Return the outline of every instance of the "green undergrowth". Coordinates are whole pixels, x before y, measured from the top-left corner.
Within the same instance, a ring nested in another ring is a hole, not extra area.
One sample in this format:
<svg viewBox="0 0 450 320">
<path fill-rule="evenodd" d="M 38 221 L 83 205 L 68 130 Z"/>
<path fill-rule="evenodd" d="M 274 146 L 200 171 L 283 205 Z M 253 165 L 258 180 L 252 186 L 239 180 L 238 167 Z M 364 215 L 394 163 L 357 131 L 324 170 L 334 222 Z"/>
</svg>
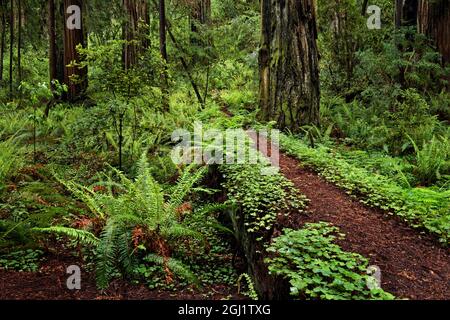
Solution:
<svg viewBox="0 0 450 320">
<path fill-rule="evenodd" d="M 314 224 L 307 224 L 303 229 L 297 230 L 285 229 L 283 235 L 275 239 L 267 250 L 272 256 L 265 261 L 269 266 L 269 271 L 273 274 L 281 276 L 289 280 L 291 287 L 291 295 L 297 299 L 320 300 L 392 300 L 394 296 L 382 290 L 373 277 L 368 276 L 369 265 L 368 260 L 359 254 L 346 252 L 340 246 L 336 244 L 334 240 L 346 238 L 339 230 L 326 222 Z"/>
<path fill-rule="evenodd" d="M 450 236 L 450 190 L 438 190 L 434 188 L 417 188 L 401 186 L 389 177 L 372 171 L 366 168 L 364 164 L 356 165 L 348 158 L 328 147 L 322 146 L 315 148 L 310 147 L 300 140 L 292 136 L 281 135 L 281 145 L 285 152 L 298 158 L 303 165 L 313 168 L 329 181 L 346 190 L 348 194 L 358 198 L 365 204 L 379 208 L 400 217 L 409 223 L 412 227 L 425 229 L 429 232 L 438 236 L 442 243 L 448 244 Z"/>
<path fill-rule="evenodd" d="M 26 249 L 28 250 L 21 250 L 0 256 L 0 269 L 11 270 L 22 272 L 37 272 L 39 268 L 39 264 L 42 259 L 43 252 L 40 250 Z"/>
<path fill-rule="evenodd" d="M 229 202 L 241 208 L 245 217 L 245 224 L 249 232 L 260 234 L 273 229 L 279 215 L 288 215 L 293 212 L 303 213 L 307 203 L 307 199 L 295 189 L 294 185 L 282 175 L 278 173 L 270 175 L 262 175 L 263 170 L 266 165 L 260 164 L 258 165 L 225 165 L 220 167 L 225 179 L 223 186 L 227 193 Z"/>
</svg>

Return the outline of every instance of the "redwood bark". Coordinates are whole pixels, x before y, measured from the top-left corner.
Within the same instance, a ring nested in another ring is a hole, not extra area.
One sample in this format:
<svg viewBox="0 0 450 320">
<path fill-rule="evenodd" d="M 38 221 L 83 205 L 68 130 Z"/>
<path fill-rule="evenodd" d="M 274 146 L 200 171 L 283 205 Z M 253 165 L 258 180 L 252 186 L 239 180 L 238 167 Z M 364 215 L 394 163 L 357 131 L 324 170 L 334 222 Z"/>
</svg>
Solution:
<svg viewBox="0 0 450 320">
<path fill-rule="evenodd" d="M 20 83 L 22 80 L 22 68 L 21 64 L 22 56 L 22 8 L 22 2 L 21 0 L 17 0 L 17 10 L 18 22 L 17 27 L 18 31 L 17 48 L 17 62 L 18 82 Z"/>
<path fill-rule="evenodd" d="M 48 0 L 48 23 L 49 45 L 49 72 L 51 88 L 54 89 L 53 81 L 58 79 L 57 66 L 57 56 L 56 41 L 55 8 L 55 4 L 54 0 Z"/>
<path fill-rule="evenodd" d="M 138 58 L 149 46 L 148 35 L 144 32 L 148 30 L 149 20 L 149 8 L 146 0 L 123 0 L 123 5 L 126 15 L 126 20 L 123 29 L 123 38 L 126 42 L 123 49 L 123 60 L 124 68 L 128 69 L 136 63 Z"/>
<path fill-rule="evenodd" d="M 167 46 L 167 26 L 166 15 L 165 0 L 159 0 L 159 33 L 160 49 L 160 53 L 164 63 L 163 72 L 161 76 L 162 84 L 162 88 L 163 102 L 162 100 L 163 109 L 167 111 L 169 109 L 168 84 L 168 72 L 167 65 L 168 61 Z"/>
<path fill-rule="evenodd" d="M 1 31 L 1 35 L 0 56 L 0 81 L 2 81 L 3 80 L 4 62 L 5 46 L 6 38 L 6 4 L 5 0 L 0 0 L 1 20 L 2 29 Z"/>
<path fill-rule="evenodd" d="M 87 85 L 87 68 L 78 66 L 81 61 L 80 55 L 76 48 L 80 45 L 84 46 L 83 20 L 81 16 L 81 29 L 75 29 L 71 30 L 64 24 L 64 83 L 68 86 L 67 99 L 70 101 L 74 101 L 83 98 Z M 70 16 L 67 12 L 67 8 L 72 5 L 78 5 L 81 9 L 81 13 L 82 15 L 83 1 L 81 0 L 64 0 L 64 21 L 66 22 Z"/>
<path fill-rule="evenodd" d="M 314 0 L 263 0 L 261 4 L 262 18 L 262 42 L 260 56 L 261 79 L 260 83 L 261 101 L 261 109 L 260 118 L 265 121 L 276 121 L 280 129 L 288 129 L 294 132 L 298 132 L 301 126 L 309 124 L 320 125 L 319 105 L 320 97 L 316 16 Z"/>
<path fill-rule="evenodd" d="M 211 18 L 211 0 L 193 0 L 191 6 L 191 31 L 195 33 L 198 32 L 198 25 L 205 25 L 209 23 Z"/>
<path fill-rule="evenodd" d="M 439 0 L 432 2 L 428 0 L 420 0 L 419 2 L 418 27 L 419 31 L 433 39 L 439 51 L 442 54 L 444 63 L 450 63 L 450 2 L 447 0 Z"/>
<path fill-rule="evenodd" d="M 13 74 L 14 54 L 14 0 L 10 0 L 10 46 L 9 51 L 10 49 L 9 70 L 9 90 L 10 96 L 12 96 L 13 90 Z"/>
</svg>

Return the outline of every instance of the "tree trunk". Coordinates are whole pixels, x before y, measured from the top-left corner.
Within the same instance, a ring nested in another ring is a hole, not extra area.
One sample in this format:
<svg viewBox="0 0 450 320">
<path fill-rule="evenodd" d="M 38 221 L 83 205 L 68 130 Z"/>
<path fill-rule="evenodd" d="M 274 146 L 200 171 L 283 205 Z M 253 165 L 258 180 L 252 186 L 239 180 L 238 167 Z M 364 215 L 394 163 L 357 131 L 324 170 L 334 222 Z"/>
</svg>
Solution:
<svg viewBox="0 0 450 320">
<path fill-rule="evenodd" d="M 395 3 L 395 26 L 397 29 L 401 27 L 402 25 L 403 7 L 403 1 L 405 0 L 396 0 Z"/>
<path fill-rule="evenodd" d="M 126 20 L 123 29 L 123 38 L 126 42 L 123 49 L 123 63 L 126 70 L 128 69 L 136 63 L 138 58 L 149 46 L 148 36 L 144 31 L 148 29 L 149 21 L 149 10 L 147 1 L 143 0 L 123 0 L 123 6 L 126 13 Z M 135 43 L 136 40 L 139 43 Z"/>
<path fill-rule="evenodd" d="M 396 0 L 396 4 L 395 23 L 396 28 L 399 28 L 403 26 L 414 26 L 417 24 L 418 0 Z"/>
<path fill-rule="evenodd" d="M 55 8 L 55 0 L 48 0 L 48 26 L 49 48 L 49 75 L 51 88 L 54 89 L 53 81 L 58 80 L 57 55 L 56 33 Z"/>
<path fill-rule="evenodd" d="M 3 81 L 4 61 L 5 48 L 6 36 L 6 4 L 5 0 L 0 0 L 1 20 L 2 29 L 1 32 L 0 56 L 0 81 Z"/>
<path fill-rule="evenodd" d="M 14 0 L 10 0 L 10 48 L 9 71 L 9 93 L 12 98 L 13 90 L 13 73 L 14 53 Z"/>
<path fill-rule="evenodd" d="M 166 37 L 167 33 L 166 11 L 165 6 L 165 0 L 159 0 L 159 30 L 160 36 L 159 34 L 160 46 L 160 53 L 164 63 L 164 70 L 161 76 L 162 84 L 163 105 L 163 109 L 167 111 L 169 109 L 168 94 L 168 72 L 167 65 L 168 61 L 167 46 L 167 41 Z"/>
<path fill-rule="evenodd" d="M 192 1 L 191 10 L 191 31 L 194 32 L 198 32 L 198 28 L 197 27 L 199 24 L 204 25 L 209 23 L 211 18 L 211 0 L 194 0 Z"/>
<path fill-rule="evenodd" d="M 78 66 L 81 60 L 80 55 L 77 50 L 78 45 L 84 45 L 83 19 L 81 15 L 81 28 L 79 29 L 76 28 L 72 30 L 65 25 L 64 28 L 64 83 L 68 86 L 67 99 L 70 101 L 75 101 L 83 97 L 86 89 L 87 89 L 87 68 Z M 64 0 L 64 11 L 65 23 L 69 18 L 71 14 L 66 12 L 68 8 L 73 5 L 77 5 L 81 10 L 81 14 L 83 10 L 83 0 Z"/>
<path fill-rule="evenodd" d="M 368 1 L 370 0 L 364 0 L 362 6 L 361 14 L 362 16 L 366 16 L 368 7 Z"/>
<path fill-rule="evenodd" d="M 317 37 L 316 16 L 314 2 L 313 0 L 262 0 L 262 42 L 260 54 L 261 88 L 261 109 L 260 118 L 265 121 L 277 121 L 279 129 L 288 129 L 294 132 L 298 132 L 301 126 L 309 124 L 320 125 L 319 105 L 320 99 Z"/>
<path fill-rule="evenodd" d="M 21 0 L 17 0 L 18 14 L 18 22 L 17 27 L 18 31 L 17 48 L 17 65 L 18 71 L 17 69 L 18 75 L 18 82 L 20 83 L 22 80 L 22 69 L 21 65 L 22 55 L 22 8 L 22 2 Z"/>
<path fill-rule="evenodd" d="M 419 3 L 418 26 L 419 31 L 433 39 L 439 51 L 442 54 L 444 63 L 450 63 L 450 4 L 448 0 L 440 0 L 432 2 L 428 0 L 420 0 Z"/>
</svg>

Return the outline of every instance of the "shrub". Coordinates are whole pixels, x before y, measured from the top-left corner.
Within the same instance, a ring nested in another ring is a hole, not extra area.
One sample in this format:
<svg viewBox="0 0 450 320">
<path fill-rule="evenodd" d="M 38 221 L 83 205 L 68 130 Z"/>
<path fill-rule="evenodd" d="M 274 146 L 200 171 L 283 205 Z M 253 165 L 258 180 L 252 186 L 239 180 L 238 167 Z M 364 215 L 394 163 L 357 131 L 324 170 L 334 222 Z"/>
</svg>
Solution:
<svg viewBox="0 0 450 320">
<path fill-rule="evenodd" d="M 414 147 L 416 154 L 416 158 L 415 173 L 420 182 L 425 185 L 430 185 L 436 183 L 442 177 L 441 174 L 445 169 L 450 153 L 450 143 L 449 138 L 432 136 L 434 137 L 428 142 L 423 142 L 422 148 L 419 148 L 416 142 L 411 137 L 411 141 Z"/>
</svg>

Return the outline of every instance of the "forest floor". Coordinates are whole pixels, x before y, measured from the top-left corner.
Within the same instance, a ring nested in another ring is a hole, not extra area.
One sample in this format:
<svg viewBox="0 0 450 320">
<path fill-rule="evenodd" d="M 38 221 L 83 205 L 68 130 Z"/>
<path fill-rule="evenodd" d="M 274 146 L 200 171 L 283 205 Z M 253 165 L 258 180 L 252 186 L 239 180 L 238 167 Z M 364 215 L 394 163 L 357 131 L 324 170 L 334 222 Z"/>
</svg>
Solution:
<svg viewBox="0 0 450 320">
<path fill-rule="evenodd" d="M 114 280 L 108 290 L 101 292 L 96 288 L 95 274 L 82 269 L 82 275 L 81 290 L 71 290 L 67 289 L 66 281 L 69 275 L 66 274 L 67 266 L 74 265 L 78 265 L 83 266 L 83 263 L 77 258 L 69 254 L 59 253 L 56 255 L 48 256 L 45 261 L 41 266 L 38 272 L 20 272 L 0 270 L 0 300 L 207 300 L 216 300 L 229 299 L 240 300 L 246 297 L 237 295 L 236 288 L 227 287 L 223 285 L 218 285 L 210 287 L 205 287 L 200 290 L 166 291 L 150 290 L 144 284 L 134 285 L 124 280 Z"/>
<path fill-rule="evenodd" d="M 409 226 L 398 218 L 378 209 L 368 207 L 327 181 L 315 172 L 302 166 L 299 160 L 281 153 L 280 158 L 281 173 L 294 184 L 297 189 L 310 200 L 307 213 L 292 215 L 282 221 L 283 227 L 297 229 L 301 228 L 305 223 L 322 221 L 329 222 L 338 227 L 346 234 L 346 239 L 338 241 L 345 251 L 358 253 L 369 259 L 371 265 L 377 265 L 382 271 L 382 288 L 400 298 L 419 300 L 450 300 L 450 251 L 439 243 L 437 239 Z M 66 284 L 67 277 L 66 268 L 70 265 L 84 265 L 79 259 L 61 249 L 59 253 L 48 255 L 37 273 L 0 270 L 0 300 L 167 300 L 244 299 L 236 293 L 236 288 L 221 286 L 206 287 L 201 290 L 190 290 L 167 292 L 148 289 L 145 285 L 133 285 L 123 280 L 116 280 L 106 292 L 97 291 L 94 272 L 84 271 L 82 281 L 82 290 L 68 291 Z M 225 108 L 226 115 L 232 116 Z"/>
<path fill-rule="evenodd" d="M 382 273 L 382 288 L 400 298 L 419 300 L 450 300 L 450 252 L 440 244 L 437 239 L 408 226 L 398 218 L 380 210 L 368 207 L 352 197 L 311 170 L 302 167 L 298 160 L 281 153 L 280 158 L 280 168 L 283 175 L 294 183 L 295 187 L 310 200 L 308 208 L 308 215 L 302 215 L 290 216 L 286 223 L 286 227 L 297 229 L 306 223 L 323 221 L 331 223 L 340 228 L 342 232 L 346 234 L 346 238 L 339 243 L 346 251 L 359 253 L 369 259 L 370 263 L 379 267 Z"/>
</svg>

